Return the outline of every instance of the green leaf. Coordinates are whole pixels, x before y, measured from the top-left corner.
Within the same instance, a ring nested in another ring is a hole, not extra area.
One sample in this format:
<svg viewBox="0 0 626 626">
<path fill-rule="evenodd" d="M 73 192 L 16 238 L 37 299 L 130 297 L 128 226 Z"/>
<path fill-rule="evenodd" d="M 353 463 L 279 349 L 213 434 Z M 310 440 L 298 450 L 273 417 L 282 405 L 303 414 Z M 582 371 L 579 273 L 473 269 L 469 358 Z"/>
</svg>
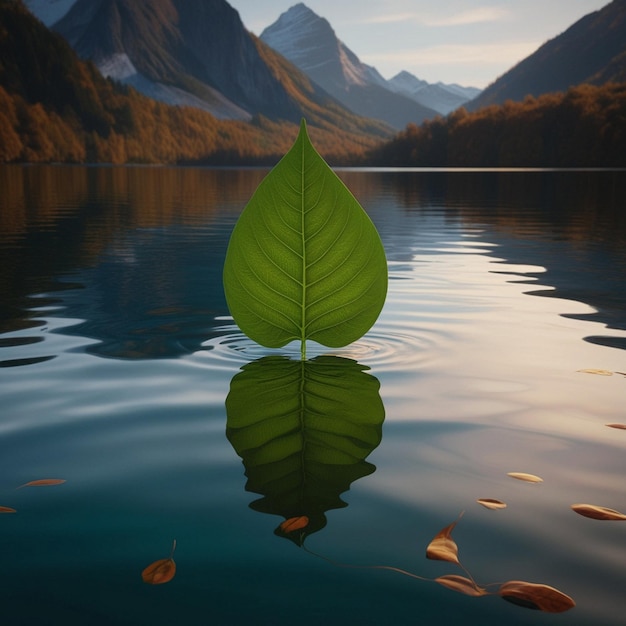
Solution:
<svg viewBox="0 0 626 626">
<path fill-rule="evenodd" d="M 301 341 L 303 359 L 306 339 L 331 347 L 344 346 L 362 337 L 376 321 L 384 304 L 387 288 L 387 267 L 384 249 L 376 228 L 355 198 L 316 151 L 309 139 L 303 119 L 298 137 L 293 146 L 261 183 L 239 218 L 229 242 L 224 269 L 224 290 L 231 314 L 242 331 L 257 343 L 273 348 L 281 347 L 294 340 Z"/>
<path fill-rule="evenodd" d="M 279 526 L 276 533 L 290 538 L 300 544 L 304 537 L 324 527 L 326 523 L 325 511 L 346 506 L 340 497 L 353 481 L 374 471 L 375 467 L 364 460 L 381 441 L 384 407 L 380 396 L 378 379 L 364 372 L 367 368 L 352 360 L 331 356 L 318 357 L 309 361 L 293 361 L 280 356 L 270 356 L 247 364 L 232 380 L 226 402 L 228 439 L 243 461 L 248 479 L 245 489 L 265 496 L 251 505 L 255 510 L 282 516 L 287 520 L 304 517 L 308 518 L 306 526 L 296 525 L 299 532 L 292 535 L 284 530 L 291 524 Z"/>
</svg>

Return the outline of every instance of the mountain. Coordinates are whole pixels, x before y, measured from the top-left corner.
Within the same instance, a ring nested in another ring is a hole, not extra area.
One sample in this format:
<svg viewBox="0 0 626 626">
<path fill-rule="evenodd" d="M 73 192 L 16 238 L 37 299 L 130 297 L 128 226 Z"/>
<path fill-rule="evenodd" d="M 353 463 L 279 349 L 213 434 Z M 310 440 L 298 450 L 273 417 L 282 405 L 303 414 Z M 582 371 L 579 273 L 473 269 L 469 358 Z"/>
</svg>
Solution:
<svg viewBox="0 0 626 626">
<path fill-rule="evenodd" d="M 280 15 L 278 19 L 261 33 L 260 39 L 281 54 L 307 74 L 310 78 L 345 106 L 360 115 L 385 121 L 396 129 L 403 128 L 408 123 L 419 123 L 437 115 L 437 111 L 418 103 L 410 97 L 390 89 L 385 79 L 372 67 L 362 63 L 337 37 L 329 22 L 315 13 L 302 2 Z"/>
<path fill-rule="evenodd" d="M 245 29 L 237 12 L 224 0 L 78 0 L 53 29 L 65 37 L 82 58 L 92 60 L 104 75 L 131 86 L 148 96 L 171 104 L 187 105 L 206 110 L 218 118 L 252 121 L 260 115 L 273 120 L 286 120 L 297 123 L 303 116 L 311 123 L 343 128 L 360 134 L 380 137 L 390 134 L 390 129 L 379 122 L 358 118 L 339 104 L 295 67 L 285 61 Z"/>
<path fill-rule="evenodd" d="M 626 0 L 615 0 L 602 9 L 586 15 L 561 34 L 547 42 L 531 55 L 523 60 L 485 89 L 480 95 L 465 106 L 469 111 L 493 104 L 503 104 L 506 100 L 521 101 L 528 95 L 537 96 L 548 93 L 566 91 L 569 87 L 585 83 L 599 85 L 609 82 L 626 82 Z"/>
<path fill-rule="evenodd" d="M 402 71 L 387 81 L 388 87 L 397 93 L 401 93 L 430 108 L 442 114 L 446 115 L 480 94 L 480 89 L 473 87 L 465 87 L 455 84 L 445 84 L 441 82 L 433 84 L 418 78 L 406 71 Z"/>
<path fill-rule="evenodd" d="M 263 62 L 253 41 L 243 26 L 237 12 L 224 0 L 153 0 L 146 2 L 127 0 L 78 0 L 67 13 L 53 28 L 66 38 L 82 58 L 93 60 L 103 74 L 131 85 L 147 95 L 173 104 L 191 104 L 206 109 L 221 118 L 250 119 L 255 112 L 294 120 L 298 113 L 285 90 Z"/>
<path fill-rule="evenodd" d="M 331 162 L 352 163 L 357 156 L 389 134 L 389 128 L 380 123 L 359 117 L 347 111 L 286 60 L 256 38 L 249 36 L 255 52 L 298 116 L 292 121 L 256 114 L 251 122 L 223 120 L 196 108 L 167 105 L 139 94 L 136 90 L 104 78 L 94 64 L 82 61 L 62 36 L 50 30 L 25 8 L 21 0 L 1 0 L 0 6 L 0 162 L 72 162 L 153 163 L 272 164 L 289 149 L 298 131 L 301 117 L 306 117 L 311 138 L 320 152 Z"/>
</svg>

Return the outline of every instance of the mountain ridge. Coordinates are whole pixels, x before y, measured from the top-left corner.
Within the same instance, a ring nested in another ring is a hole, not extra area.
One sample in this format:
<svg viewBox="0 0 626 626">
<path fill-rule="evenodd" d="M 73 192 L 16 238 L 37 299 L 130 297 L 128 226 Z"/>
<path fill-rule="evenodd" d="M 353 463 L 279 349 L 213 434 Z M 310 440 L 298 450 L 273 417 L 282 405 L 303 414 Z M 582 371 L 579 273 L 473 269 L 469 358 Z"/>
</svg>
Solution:
<svg viewBox="0 0 626 626">
<path fill-rule="evenodd" d="M 267 71 L 280 83 L 299 115 L 296 123 L 285 120 L 272 120 L 258 113 L 250 122 L 216 119 L 213 115 L 191 107 L 170 106 L 144 96 L 135 90 L 103 77 L 92 62 L 85 62 L 61 35 L 49 29 L 26 9 L 21 0 L 3 0 L 0 6 L 0 162 L 202 163 L 209 164 L 273 164 L 287 151 L 296 137 L 302 117 L 306 118 L 310 135 L 320 153 L 332 163 L 352 164 L 356 156 L 391 134 L 389 128 L 380 123 L 353 115 L 313 85 L 305 75 L 256 38 L 251 38 L 251 44 L 267 64 Z"/>
<path fill-rule="evenodd" d="M 341 42 L 328 21 L 300 2 L 281 14 L 275 22 L 263 30 L 259 38 L 292 62 L 315 82 L 345 106 L 359 115 L 383 120 L 398 130 L 410 122 L 417 123 L 437 115 L 437 111 L 424 106 L 403 94 L 397 93 L 389 89 L 386 80 L 372 67 L 362 63 L 354 53 Z"/>
<path fill-rule="evenodd" d="M 205 101 L 207 110 L 212 111 L 212 105 L 219 101 L 226 116 L 250 119 L 255 113 L 280 115 L 293 121 L 297 116 L 297 111 L 280 85 L 260 60 L 255 46 L 245 30 L 237 12 L 224 0 L 154 0 L 138 3 L 131 0 L 77 0 L 68 13 L 52 27 L 67 39 L 81 57 L 95 62 L 100 70 L 119 69 L 119 63 L 111 63 L 113 59 L 129 59 L 123 74 L 108 74 L 113 78 L 133 85 L 141 91 L 150 91 L 145 86 L 152 83 L 166 90 L 174 88 Z M 219 55 L 220 48 L 227 50 L 229 46 L 238 52 L 232 55 Z M 136 75 L 127 71 L 131 67 L 136 68 Z"/>
<path fill-rule="evenodd" d="M 582 84 L 601 85 L 605 83 L 626 81 L 626 0 L 614 0 L 601 9 L 585 15 L 563 32 L 545 43 L 489 85 L 475 98 L 465 105 L 468 110 L 473 111 L 492 104 L 503 104 L 506 100 L 521 101 L 527 96 L 537 97 L 549 93 L 566 91 L 571 87 Z"/>
<path fill-rule="evenodd" d="M 471 87 L 464 88 L 457 85 L 431 84 L 417 78 L 405 70 L 388 81 L 375 68 L 362 62 L 338 37 L 328 21 L 314 12 L 302 1 L 281 14 L 277 20 L 263 30 L 260 36 L 267 43 L 290 60 L 332 95 L 354 111 L 370 116 L 384 116 L 383 119 L 397 128 L 410 123 L 418 123 L 434 116 L 447 114 L 477 95 L 480 90 Z"/>
<path fill-rule="evenodd" d="M 442 115 L 446 115 L 480 94 L 480 89 L 473 87 L 466 87 L 456 84 L 445 84 L 440 82 L 433 84 L 417 77 L 407 71 L 401 71 L 386 82 L 392 90 L 406 95 L 426 106 L 430 107 Z"/>
</svg>

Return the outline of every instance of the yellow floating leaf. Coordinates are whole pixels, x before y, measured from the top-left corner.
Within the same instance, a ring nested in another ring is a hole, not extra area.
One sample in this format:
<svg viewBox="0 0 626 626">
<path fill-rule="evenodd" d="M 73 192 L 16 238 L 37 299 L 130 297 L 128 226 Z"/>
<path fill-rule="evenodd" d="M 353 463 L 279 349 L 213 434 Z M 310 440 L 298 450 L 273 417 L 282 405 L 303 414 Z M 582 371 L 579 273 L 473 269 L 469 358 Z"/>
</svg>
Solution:
<svg viewBox="0 0 626 626">
<path fill-rule="evenodd" d="M 543 482 L 543 479 L 538 476 L 532 474 L 517 472 L 511 472 L 507 474 L 507 475 L 513 478 L 524 481 L 534 483 L 538 483 Z"/>
<path fill-rule="evenodd" d="M 495 510 L 499 509 L 503 509 L 507 507 L 507 504 L 499 500 L 495 499 L 485 498 L 480 498 L 476 502 L 489 509 Z"/>
<path fill-rule="evenodd" d="M 10 507 L 8 507 L 0 506 L 0 514 L 3 513 L 15 513 L 18 512 L 14 509 Z"/>
<path fill-rule="evenodd" d="M 573 599 L 565 594 L 554 588 L 546 585 L 526 582 L 522 581 L 510 581 L 501 585 L 498 594 L 504 599 L 517 605 L 550 613 L 558 613 L 566 611 L 574 607 L 575 603 Z"/>
<path fill-rule="evenodd" d="M 612 376 L 613 372 L 608 370 L 600 369 L 589 368 L 587 369 L 583 369 L 577 370 L 578 372 L 605 376 Z"/>
<path fill-rule="evenodd" d="M 280 524 L 280 527 L 283 532 L 288 533 L 296 531 L 306 527 L 309 523 L 309 518 L 306 516 L 296 516 L 298 517 L 293 517 L 286 520 Z"/>
<path fill-rule="evenodd" d="M 606 426 L 611 428 L 618 429 L 626 430 L 626 424 L 618 423 L 609 423 L 611 424 L 606 424 Z"/>
<path fill-rule="evenodd" d="M 626 520 L 626 515 L 616 510 L 600 506 L 588 504 L 575 504 L 570 506 L 575 512 L 583 516 L 597 520 L 618 521 Z"/>
<path fill-rule="evenodd" d="M 154 585 L 167 583 L 173 578 L 176 572 L 176 565 L 173 559 L 173 554 L 176 547 L 176 540 L 174 540 L 171 552 L 169 558 L 157 560 L 146 567 L 142 572 L 142 578 L 145 583 L 152 584 Z"/>
<path fill-rule="evenodd" d="M 37 487 L 38 486 L 47 486 L 63 484 L 67 481 L 63 479 L 41 479 L 39 480 L 34 480 L 24 484 L 17 488 L 33 486 Z"/>
<path fill-rule="evenodd" d="M 458 557 L 458 547 L 451 536 L 452 531 L 462 515 L 457 520 L 444 528 L 438 533 L 428 545 L 426 551 L 426 558 L 434 560 L 440 560 L 460 564 Z"/>
<path fill-rule="evenodd" d="M 479 596 L 488 595 L 488 592 L 484 589 L 480 587 L 471 579 L 458 575 L 445 575 L 435 579 L 436 582 L 448 588 L 470 596 L 478 597 Z"/>
</svg>

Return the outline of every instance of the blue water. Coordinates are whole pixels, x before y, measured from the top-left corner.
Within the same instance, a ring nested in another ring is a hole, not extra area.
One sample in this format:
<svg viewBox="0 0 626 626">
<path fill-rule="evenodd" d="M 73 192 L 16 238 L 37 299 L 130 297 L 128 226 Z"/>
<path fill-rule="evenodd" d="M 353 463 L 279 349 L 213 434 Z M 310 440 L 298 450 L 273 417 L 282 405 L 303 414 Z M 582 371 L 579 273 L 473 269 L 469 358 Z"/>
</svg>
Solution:
<svg viewBox="0 0 626 626">
<path fill-rule="evenodd" d="M 253 437 L 250 453 L 233 430 L 263 405 L 263 391 L 283 376 L 298 376 L 299 345 L 270 351 L 243 337 L 227 313 L 220 274 L 229 235 L 241 210 L 267 171 L 178 168 L 0 167 L 0 505 L 17 511 L 0 515 L 2 621 L 10 625 L 299 624 L 303 625 L 526 624 L 619 625 L 626 615 L 626 522 L 590 520 L 571 511 L 571 504 L 583 502 L 626 512 L 626 431 L 605 426 L 626 421 L 626 186 L 624 172 L 478 172 L 342 170 L 339 174 L 374 220 L 387 251 L 390 276 L 389 297 L 378 322 L 363 339 L 338 351 L 311 345 L 311 395 L 340 380 L 342 392 L 327 401 L 328 411 L 358 416 L 342 441 L 354 458 L 305 459 L 296 475 Z M 570 596 L 577 606 L 557 615 L 514 605 L 497 596 L 498 585 L 511 579 L 546 584 Z M 453 532 L 462 566 L 424 557 L 430 540 L 464 512 Z M 168 584 L 146 585 L 140 573 L 151 562 L 168 557 L 175 539 L 176 574 Z M 473 598 L 432 582 L 437 576 L 468 573 L 492 594 Z M 305 532 L 283 533 L 278 526 L 301 507 L 314 520 Z M 493 511 L 476 504 L 479 497 L 503 500 L 508 508 Z M 528 472 L 544 479 L 538 485 L 512 479 L 508 472 Z M 59 485 L 19 487 L 31 480 L 64 479 Z M 272 462 L 258 462 L 257 446 Z M 254 376 L 268 376 L 259 387 Z"/>
</svg>

